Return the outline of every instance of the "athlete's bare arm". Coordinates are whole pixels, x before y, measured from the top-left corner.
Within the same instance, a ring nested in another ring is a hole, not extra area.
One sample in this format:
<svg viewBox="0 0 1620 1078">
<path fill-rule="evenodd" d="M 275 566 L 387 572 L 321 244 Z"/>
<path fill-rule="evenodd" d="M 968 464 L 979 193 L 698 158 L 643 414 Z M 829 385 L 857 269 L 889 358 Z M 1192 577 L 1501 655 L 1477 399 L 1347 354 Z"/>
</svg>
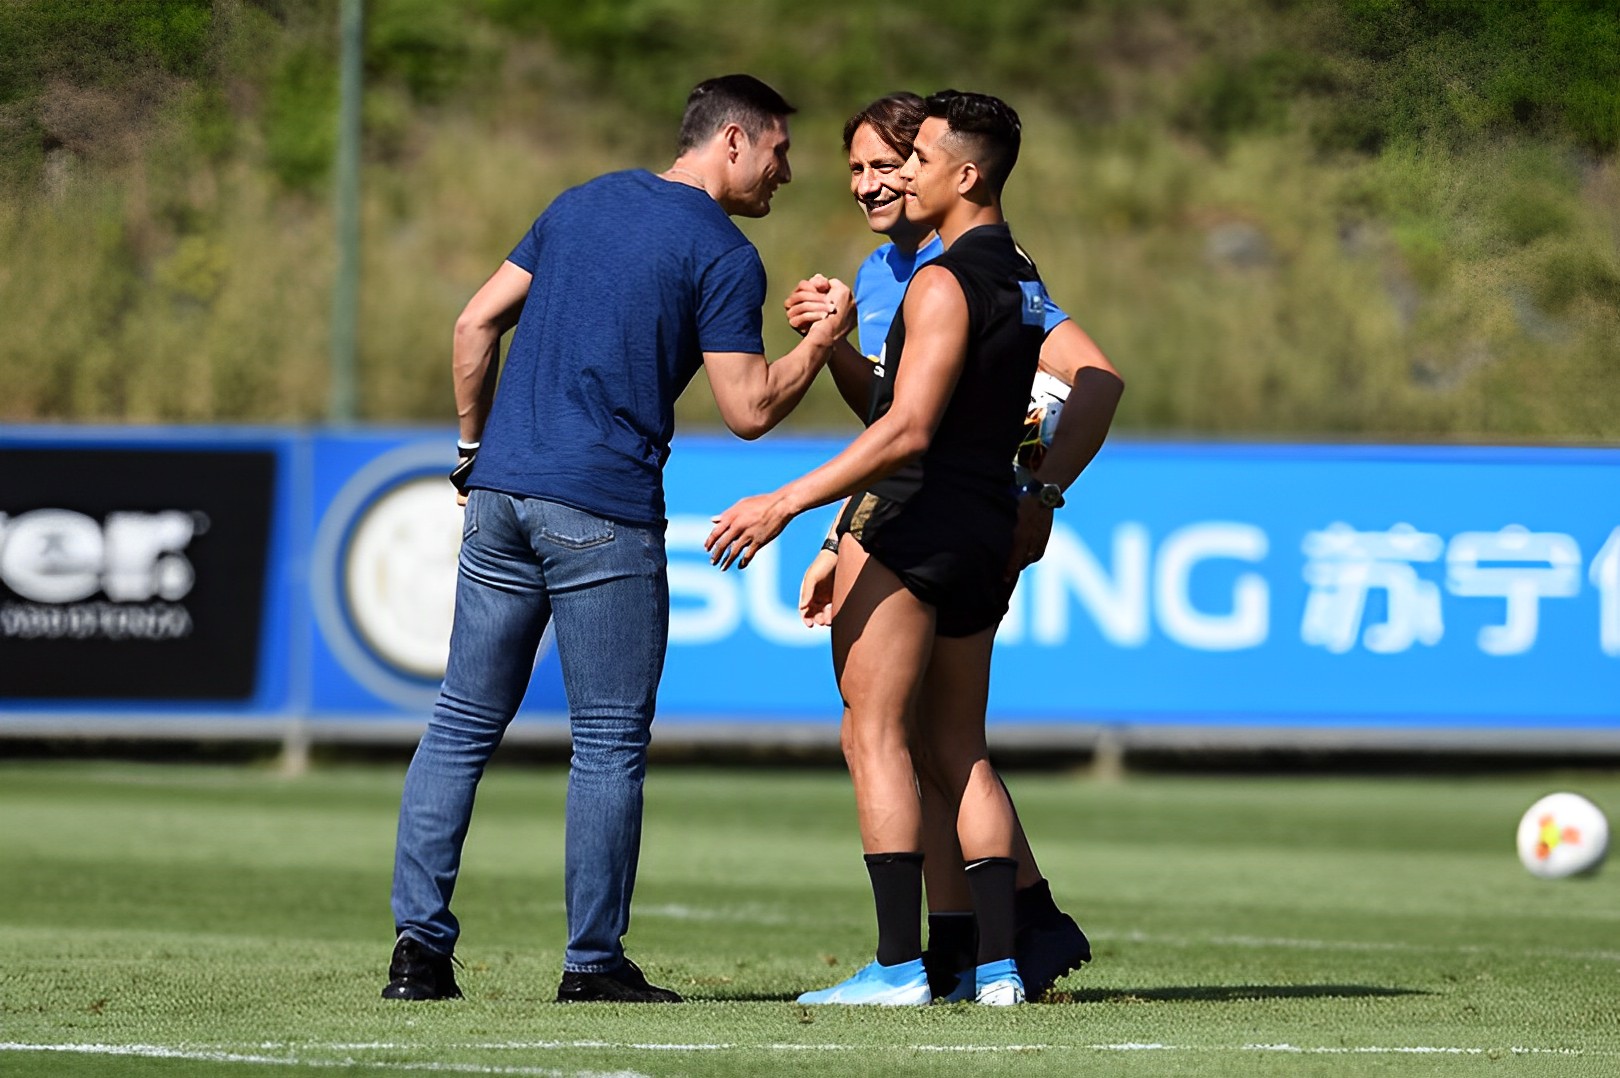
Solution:
<svg viewBox="0 0 1620 1078">
<path fill-rule="evenodd" d="M 920 456 L 927 448 L 940 421 L 965 363 L 969 331 L 967 301 L 954 276 L 945 268 L 929 266 L 919 271 L 908 287 L 903 309 L 907 332 L 905 349 L 896 376 L 891 408 L 829 462 L 771 493 L 744 499 L 720 514 L 705 544 L 713 562 L 726 569 L 735 561 L 740 569 L 797 514 L 862 490 Z"/>
<path fill-rule="evenodd" d="M 1040 368 L 1072 386 L 1060 416 L 1052 442 L 1032 476 L 1036 481 L 1056 483 L 1066 491 L 1099 451 L 1107 435 L 1124 388 L 1124 381 L 1093 340 L 1071 320 L 1064 320 L 1048 334 L 1040 355 Z M 1043 557 L 1052 529 L 1052 509 L 1041 506 L 1035 498 L 1020 498 L 1017 527 L 1005 578 L 1011 580 L 1019 571 Z"/>
<path fill-rule="evenodd" d="M 465 444 L 479 443 L 491 407 L 498 376 L 499 343 L 502 336 L 516 324 L 527 297 L 533 275 L 510 262 L 504 262 L 470 300 L 457 320 L 454 330 L 452 368 L 460 438 Z"/>
<path fill-rule="evenodd" d="M 828 312 L 808 328 L 804 340 L 785 356 L 771 363 L 761 354 L 704 352 L 704 364 L 723 422 L 744 440 L 757 438 L 775 427 L 797 404 L 854 323 L 853 298 L 848 287 L 834 280 L 828 294 Z"/>
<path fill-rule="evenodd" d="M 857 416 L 864 420 L 869 404 L 872 363 L 846 338 L 840 341 L 829 364 L 836 384 L 844 401 Z M 829 297 L 830 280 L 818 275 L 799 282 L 784 304 L 790 326 L 803 334 L 818 319 L 825 317 L 831 304 Z"/>
<path fill-rule="evenodd" d="M 1122 377 L 1088 334 L 1071 320 L 1064 320 L 1047 336 L 1040 355 L 1040 368 L 1070 385 L 1072 390 L 1059 417 L 1057 431 L 1035 474 L 1037 479 L 1067 488 L 1093 459 L 1106 438 L 1125 386 Z"/>
</svg>

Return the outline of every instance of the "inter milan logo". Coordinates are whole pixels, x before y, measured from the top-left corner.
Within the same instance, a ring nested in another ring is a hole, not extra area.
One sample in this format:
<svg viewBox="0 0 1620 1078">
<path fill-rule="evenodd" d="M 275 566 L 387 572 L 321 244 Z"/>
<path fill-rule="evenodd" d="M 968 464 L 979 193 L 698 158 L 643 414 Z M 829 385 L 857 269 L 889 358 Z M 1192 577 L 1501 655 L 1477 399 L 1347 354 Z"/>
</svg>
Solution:
<svg viewBox="0 0 1620 1078">
<path fill-rule="evenodd" d="M 1026 325 L 1044 326 L 1046 313 L 1044 289 L 1039 281 L 1024 281 L 1019 283 L 1023 296 L 1021 322 Z"/>
</svg>

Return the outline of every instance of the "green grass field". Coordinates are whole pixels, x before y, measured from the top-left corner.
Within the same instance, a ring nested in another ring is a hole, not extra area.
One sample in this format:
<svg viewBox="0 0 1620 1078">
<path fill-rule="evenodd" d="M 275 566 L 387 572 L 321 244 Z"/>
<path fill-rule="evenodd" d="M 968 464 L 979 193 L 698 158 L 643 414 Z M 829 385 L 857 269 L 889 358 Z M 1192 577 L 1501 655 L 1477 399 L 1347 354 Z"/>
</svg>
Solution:
<svg viewBox="0 0 1620 1078">
<path fill-rule="evenodd" d="M 1055 894 L 1093 936 L 1097 961 L 1063 982 L 1054 1001 L 1019 1008 L 801 1009 L 795 993 L 832 982 L 869 957 L 874 932 L 846 778 L 835 771 L 698 769 L 655 764 L 630 954 L 692 1002 L 670 1008 L 552 1004 L 563 943 L 560 770 L 496 765 L 485 781 L 458 896 L 466 1001 L 407 1005 L 378 999 L 392 937 L 387 897 L 400 766 L 323 768 L 296 779 L 253 768 L 9 761 L 0 765 L 0 1075 L 18 1076 L 396 1075 L 418 1073 L 521 1075 L 1283 1075 L 1620 1074 L 1620 870 L 1556 884 L 1531 879 L 1512 854 L 1514 823 L 1536 795 L 1576 787 L 1614 811 L 1620 804 L 1620 776 L 1514 775 L 1472 779 L 1135 777 L 1111 783 L 1057 775 L 1013 775 L 1011 783 Z"/>
</svg>

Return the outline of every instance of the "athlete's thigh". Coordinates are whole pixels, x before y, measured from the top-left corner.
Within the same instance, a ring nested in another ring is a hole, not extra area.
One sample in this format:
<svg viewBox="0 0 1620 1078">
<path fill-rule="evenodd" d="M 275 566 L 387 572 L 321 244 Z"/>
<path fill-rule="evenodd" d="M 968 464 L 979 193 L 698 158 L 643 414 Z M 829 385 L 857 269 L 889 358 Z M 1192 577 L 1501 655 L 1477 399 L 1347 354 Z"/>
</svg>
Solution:
<svg viewBox="0 0 1620 1078">
<path fill-rule="evenodd" d="M 836 679 L 841 677 L 846 648 L 840 646 L 841 634 L 837 620 L 844 601 L 869 559 L 869 555 L 853 534 L 844 534 L 840 543 L 834 575 L 831 609 L 833 630 L 831 636 L 832 644 L 831 651 Z"/>
<path fill-rule="evenodd" d="M 842 581 L 835 581 L 836 613 L 832 627 L 834 659 L 841 693 L 847 704 L 858 712 L 873 711 L 890 715 L 904 715 L 914 698 L 927 663 L 933 639 L 934 609 L 911 594 L 897 576 L 874 558 L 866 557 L 845 587 Z M 855 541 L 846 535 L 845 545 Z"/>
<path fill-rule="evenodd" d="M 920 692 L 917 719 L 918 737 L 936 750 L 947 746 L 957 752 L 981 751 L 985 743 L 985 724 L 995 627 L 967 637 L 935 637 Z"/>
</svg>

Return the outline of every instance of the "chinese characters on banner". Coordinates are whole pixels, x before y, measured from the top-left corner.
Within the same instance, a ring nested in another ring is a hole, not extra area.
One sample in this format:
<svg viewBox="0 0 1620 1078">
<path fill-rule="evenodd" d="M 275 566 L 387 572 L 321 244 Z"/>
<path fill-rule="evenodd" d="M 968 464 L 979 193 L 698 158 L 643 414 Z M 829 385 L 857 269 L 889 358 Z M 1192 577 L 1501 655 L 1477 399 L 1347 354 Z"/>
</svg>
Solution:
<svg viewBox="0 0 1620 1078">
<path fill-rule="evenodd" d="M 1559 532 L 1535 532 L 1514 523 L 1494 532 L 1463 531 L 1447 539 L 1402 523 L 1382 532 L 1358 531 L 1341 522 L 1308 534 L 1302 548 L 1308 560 L 1303 575 L 1310 588 L 1301 629 L 1302 641 L 1342 655 L 1360 643 L 1369 651 L 1388 655 L 1439 642 L 1445 633 L 1440 585 L 1420 577 L 1415 566 L 1445 560 L 1445 591 L 1460 598 L 1495 599 L 1506 603 L 1502 621 L 1479 629 L 1478 649 L 1492 656 L 1520 655 L 1536 645 L 1542 600 L 1574 598 L 1581 590 L 1581 553 L 1575 537 Z M 1616 529 L 1591 563 L 1589 577 L 1601 594 L 1599 640 L 1606 655 L 1620 656 L 1620 528 Z M 1369 594 L 1381 591 L 1386 598 L 1384 619 L 1366 624 Z"/>
</svg>

